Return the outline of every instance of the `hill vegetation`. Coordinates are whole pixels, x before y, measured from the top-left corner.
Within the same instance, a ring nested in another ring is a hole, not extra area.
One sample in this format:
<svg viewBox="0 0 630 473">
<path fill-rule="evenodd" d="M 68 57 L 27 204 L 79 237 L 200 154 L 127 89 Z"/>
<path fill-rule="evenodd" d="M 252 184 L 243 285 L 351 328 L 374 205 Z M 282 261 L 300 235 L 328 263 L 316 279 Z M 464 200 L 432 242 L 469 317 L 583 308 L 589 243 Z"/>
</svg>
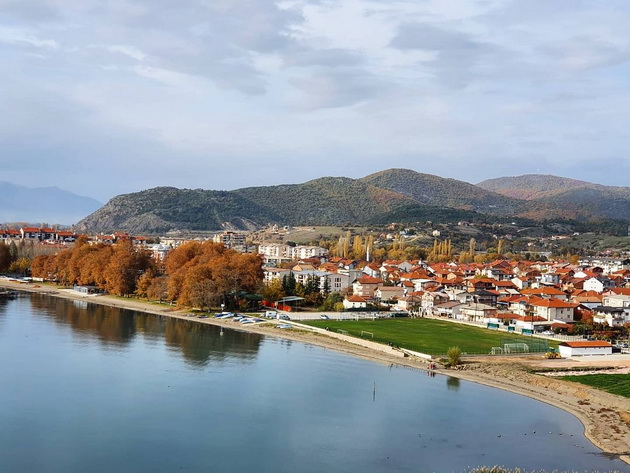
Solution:
<svg viewBox="0 0 630 473">
<path fill-rule="evenodd" d="M 196 190 L 161 187 L 115 197 L 100 209 L 79 222 L 77 230 L 87 232 L 120 230 L 135 233 L 161 234 L 173 230 L 196 231 L 214 231 L 224 229 L 241 229 L 252 230 L 271 223 L 294 225 L 347 225 L 373 223 L 434 221 L 452 223 L 461 220 L 486 223 L 521 218 L 535 220 L 572 219 L 578 221 L 609 219 L 630 219 L 630 188 L 609 187 L 551 176 L 526 176 L 485 181 L 477 186 L 465 182 L 403 169 L 390 169 L 358 179 L 342 177 L 326 177 L 299 184 L 244 188 L 231 191 Z"/>
<path fill-rule="evenodd" d="M 424 174 L 405 169 L 390 169 L 366 176 L 361 181 L 411 197 L 418 204 L 453 208 L 465 210 L 473 210 L 491 214 L 510 215 L 518 214 L 523 206 L 518 200 L 484 189 L 469 183 L 428 174 Z"/>
<path fill-rule="evenodd" d="M 483 181 L 477 185 L 482 188 L 510 197 L 529 201 L 527 206 L 522 211 L 520 215 L 537 219 L 544 218 L 550 214 L 567 218 L 576 218 L 587 219 L 595 216 L 616 219 L 630 219 L 630 187 L 605 186 L 578 180 L 549 175 L 539 175 L 534 174 L 515 177 L 505 177 Z"/>
</svg>

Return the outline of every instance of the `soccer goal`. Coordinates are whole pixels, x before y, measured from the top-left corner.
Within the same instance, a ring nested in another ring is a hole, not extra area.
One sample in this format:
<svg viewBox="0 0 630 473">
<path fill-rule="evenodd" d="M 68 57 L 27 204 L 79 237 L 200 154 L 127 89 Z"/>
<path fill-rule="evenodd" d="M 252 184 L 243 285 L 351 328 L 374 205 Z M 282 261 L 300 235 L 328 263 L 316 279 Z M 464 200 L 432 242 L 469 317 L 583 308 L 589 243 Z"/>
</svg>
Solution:
<svg viewBox="0 0 630 473">
<path fill-rule="evenodd" d="M 368 336 L 373 339 L 374 337 L 372 332 L 366 331 L 361 331 L 360 335 L 361 337 Z"/>
<path fill-rule="evenodd" d="M 511 353 L 528 353 L 530 352 L 528 344 L 524 343 L 506 343 L 508 344 L 504 344 L 503 349 L 504 349 L 504 353 L 508 354 Z"/>
</svg>

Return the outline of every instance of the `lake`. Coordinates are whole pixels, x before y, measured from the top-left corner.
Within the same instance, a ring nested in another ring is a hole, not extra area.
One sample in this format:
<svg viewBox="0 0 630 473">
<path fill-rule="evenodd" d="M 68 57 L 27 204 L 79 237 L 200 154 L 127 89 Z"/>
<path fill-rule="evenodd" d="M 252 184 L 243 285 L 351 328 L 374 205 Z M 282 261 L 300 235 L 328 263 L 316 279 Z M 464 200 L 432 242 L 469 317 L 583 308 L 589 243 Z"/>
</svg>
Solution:
<svg viewBox="0 0 630 473">
<path fill-rule="evenodd" d="M 8 472 L 319 472 L 462 472 L 479 465 L 500 465 L 531 469 L 591 471 L 630 471 L 624 462 L 604 455 L 584 437 L 582 425 L 574 416 L 536 400 L 449 377 L 387 364 L 380 364 L 311 345 L 236 331 L 196 323 L 39 295 L 23 295 L 15 300 L 0 300 L 0 470 Z"/>
</svg>

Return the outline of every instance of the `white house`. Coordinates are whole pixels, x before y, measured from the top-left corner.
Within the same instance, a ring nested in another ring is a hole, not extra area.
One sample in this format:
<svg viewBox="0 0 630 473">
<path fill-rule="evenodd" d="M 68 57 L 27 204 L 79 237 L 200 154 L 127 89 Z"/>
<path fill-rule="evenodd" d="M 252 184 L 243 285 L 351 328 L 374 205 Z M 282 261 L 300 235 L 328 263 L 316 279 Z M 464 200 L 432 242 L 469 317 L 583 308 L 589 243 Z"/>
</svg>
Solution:
<svg viewBox="0 0 630 473">
<path fill-rule="evenodd" d="M 469 321 L 474 322 L 483 323 L 485 319 L 489 318 L 497 314 L 498 310 L 494 307 L 484 304 L 465 304 L 459 307 L 459 313 L 456 317 L 457 319 Z"/>
<path fill-rule="evenodd" d="M 366 275 L 353 282 L 353 293 L 367 299 L 373 299 L 374 297 L 375 291 L 379 288 L 384 286 L 384 281 L 379 278 L 374 278 Z"/>
<path fill-rule="evenodd" d="M 460 310 L 460 308 L 463 304 L 459 302 L 451 300 L 450 301 L 435 305 L 434 304 L 433 311 L 434 315 L 446 317 L 451 318 L 458 318 Z"/>
<path fill-rule="evenodd" d="M 584 281 L 583 285 L 583 289 L 589 291 L 594 291 L 598 293 L 602 293 L 605 287 L 603 282 L 596 278 L 592 277 Z"/>
<path fill-rule="evenodd" d="M 620 294 L 616 294 L 611 292 L 604 296 L 601 305 L 605 306 L 614 307 L 630 308 L 630 295 Z"/>
<path fill-rule="evenodd" d="M 602 306 L 598 306 L 593 309 L 593 321 L 596 323 L 602 323 L 612 327 L 615 326 L 620 326 L 626 324 L 630 319 L 630 308 Z"/>
<path fill-rule="evenodd" d="M 367 300 L 360 296 L 355 294 L 344 299 L 343 303 L 344 309 L 348 309 L 367 308 Z"/>
<path fill-rule="evenodd" d="M 574 314 L 576 306 L 578 305 L 556 299 L 539 299 L 530 299 L 529 304 L 534 315 L 542 317 L 549 321 L 553 321 L 554 320 L 564 322 L 570 322 L 574 321 Z"/>
<path fill-rule="evenodd" d="M 374 295 L 375 293 L 375 298 L 383 302 L 388 301 L 393 299 L 397 299 L 403 296 L 405 291 L 405 288 L 397 286 L 384 286 L 376 289 Z"/>
<path fill-rule="evenodd" d="M 612 346 L 609 342 L 594 340 L 592 341 L 586 340 L 584 341 L 572 341 L 559 344 L 560 355 L 564 358 L 576 356 L 597 355 L 612 355 Z"/>
</svg>

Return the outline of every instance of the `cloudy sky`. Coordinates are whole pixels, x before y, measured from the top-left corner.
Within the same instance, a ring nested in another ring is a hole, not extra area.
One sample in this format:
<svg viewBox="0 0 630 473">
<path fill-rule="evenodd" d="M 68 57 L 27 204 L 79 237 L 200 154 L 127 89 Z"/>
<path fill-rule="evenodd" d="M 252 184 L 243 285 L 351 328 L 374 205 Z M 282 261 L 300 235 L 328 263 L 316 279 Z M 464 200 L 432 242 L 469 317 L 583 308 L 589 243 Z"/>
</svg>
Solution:
<svg viewBox="0 0 630 473">
<path fill-rule="evenodd" d="M 492 177 L 530 173 L 554 174 L 614 185 L 628 185 L 630 137 L 630 3 L 626 0 L 381 0 L 0 0 L 0 180 L 33 187 L 53 185 L 104 201 L 115 195 L 162 185 L 191 188 L 221 189 L 300 182 L 330 174 L 357 177 L 398 166 L 473 182 Z"/>
</svg>

